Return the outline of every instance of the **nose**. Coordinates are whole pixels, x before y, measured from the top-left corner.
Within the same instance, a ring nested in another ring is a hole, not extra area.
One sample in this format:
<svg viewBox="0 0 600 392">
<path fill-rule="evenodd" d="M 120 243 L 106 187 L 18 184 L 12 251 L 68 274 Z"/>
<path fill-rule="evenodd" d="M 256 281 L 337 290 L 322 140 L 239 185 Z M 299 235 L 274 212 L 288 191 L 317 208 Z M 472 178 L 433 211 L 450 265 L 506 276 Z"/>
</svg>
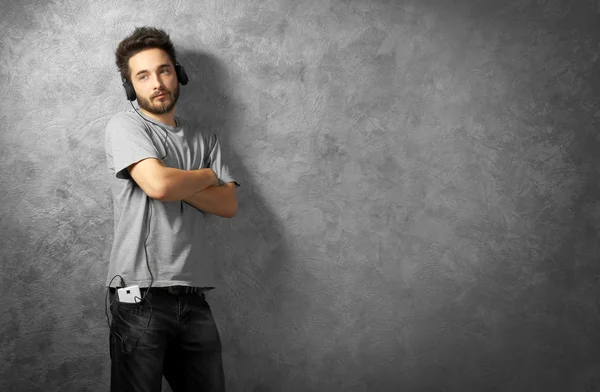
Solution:
<svg viewBox="0 0 600 392">
<path fill-rule="evenodd" d="M 152 81 L 153 85 L 153 89 L 155 90 L 159 89 L 164 86 L 159 74 L 153 74 L 153 79 Z"/>
</svg>

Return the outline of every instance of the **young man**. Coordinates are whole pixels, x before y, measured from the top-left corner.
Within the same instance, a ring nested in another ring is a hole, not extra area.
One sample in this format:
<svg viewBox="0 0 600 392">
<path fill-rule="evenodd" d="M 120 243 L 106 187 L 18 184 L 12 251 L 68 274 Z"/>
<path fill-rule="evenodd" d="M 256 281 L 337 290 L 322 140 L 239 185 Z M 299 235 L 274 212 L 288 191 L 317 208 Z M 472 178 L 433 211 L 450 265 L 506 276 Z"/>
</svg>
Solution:
<svg viewBox="0 0 600 392">
<path fill-rule="evenodd" d="M 220 337 L 204 293 L 214 287 L 211 260 L 207 260 L 204 244 L 205 229 L 203 218 L 206 212 L 231 219 L 237 211 L 236 186 L 239 186 L 221 157 L 221 148 L 215 133 L 198 129 L 174 113 L 179 94 L 179 83 L 186 84 L 188 78 L 183 68 L 176 61 L 175 51 L 168 35 L 160 29 L 145 27 L 137 29 L 117 46 L 116 60 L 129 101 L 137 99 L 141 110 L 133 109 L 113 116 L 106 127 L 106 153 L 114 205 L 114 238 L 107 281 L 112 319 L 110 326 L 111 391 L 144 392 L 161 391 L 163 373 L 174 391 L 224 391 L 224 379 Z M 134 294 L 120 296 L 117 288 L 125 288 Z M 139 296 L 132 286 L 140 287 Z"/>
</svg>

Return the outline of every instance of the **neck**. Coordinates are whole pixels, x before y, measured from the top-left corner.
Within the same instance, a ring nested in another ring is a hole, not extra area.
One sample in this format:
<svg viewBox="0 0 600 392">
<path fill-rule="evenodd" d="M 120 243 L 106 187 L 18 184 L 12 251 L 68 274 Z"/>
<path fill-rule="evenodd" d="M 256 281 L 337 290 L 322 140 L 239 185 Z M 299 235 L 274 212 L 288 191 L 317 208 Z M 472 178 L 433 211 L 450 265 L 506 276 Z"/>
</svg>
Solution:
<svg viewBox="0 0 600 392">
<path fill-rule="evenodd" d="M 151 113 L 147 111 L 142 108 L 139 109 L 143 112 L 143 114 L 157 121 L 170 126 L 176 126 L 176 123 L 174 113 L 174 109 L 167 113 L 161 114 L 159 115 Z"/>
</svg>

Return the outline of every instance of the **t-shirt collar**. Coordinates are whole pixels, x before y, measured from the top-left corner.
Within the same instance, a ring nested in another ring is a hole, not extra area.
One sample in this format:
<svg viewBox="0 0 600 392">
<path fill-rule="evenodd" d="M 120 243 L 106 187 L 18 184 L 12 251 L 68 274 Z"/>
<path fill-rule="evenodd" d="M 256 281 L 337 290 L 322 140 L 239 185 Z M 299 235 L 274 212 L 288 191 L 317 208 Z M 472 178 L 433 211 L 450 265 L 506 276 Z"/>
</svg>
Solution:
<svg viewBox="0 0 600 392">
<path fill-rule="evenodd" d="M 181 128 L 182 123 L 181 119 L 177 116 L 174 116 L 175 122 L 176 122 L 176 126 L 171 126 L 150 117 L 146 115 L 140 110 L 139 109 L 139 113 L 146 119 L 151 122 L 167 129 L 171 131 L 176 132 Z"/>
</svg>

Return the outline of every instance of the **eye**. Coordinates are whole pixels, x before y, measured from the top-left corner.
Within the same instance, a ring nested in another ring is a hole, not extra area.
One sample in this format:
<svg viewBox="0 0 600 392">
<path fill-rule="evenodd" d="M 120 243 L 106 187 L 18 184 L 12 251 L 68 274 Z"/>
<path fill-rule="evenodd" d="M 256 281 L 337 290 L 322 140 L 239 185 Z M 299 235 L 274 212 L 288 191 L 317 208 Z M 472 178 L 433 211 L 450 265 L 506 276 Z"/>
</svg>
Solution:
<svg viewBox="0 0 600 392">
<path fill-rule="evenodd" d="M 139 77 L 139 80 L 144 80 L 144 78 L 147 78 L 147 75 L 143 75 Z"/>
<path fill-rule="evenodd" d="M 169 73 L 169 70 L 165 68 L 165 69 L 162 70 L 162 73 Z"/>
</svg>

